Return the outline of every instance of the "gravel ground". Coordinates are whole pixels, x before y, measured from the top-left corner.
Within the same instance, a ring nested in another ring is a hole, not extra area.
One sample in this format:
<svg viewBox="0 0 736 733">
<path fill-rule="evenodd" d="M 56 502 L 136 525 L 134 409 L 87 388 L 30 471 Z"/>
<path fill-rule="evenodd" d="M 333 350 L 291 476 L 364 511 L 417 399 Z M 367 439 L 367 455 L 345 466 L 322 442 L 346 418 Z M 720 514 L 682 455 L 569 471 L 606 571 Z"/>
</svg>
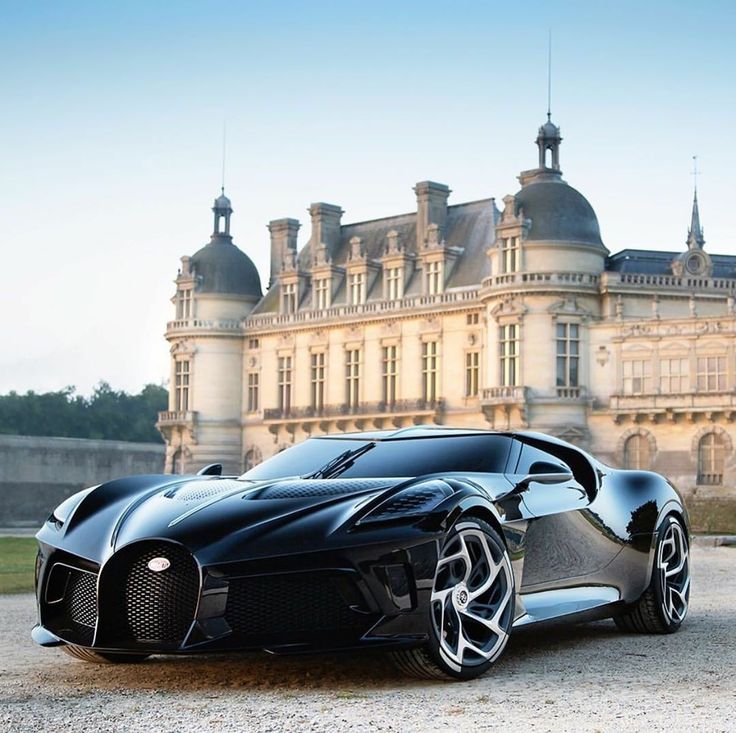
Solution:
<svg viewBox="0 0 736 733">
<path fill-rule="evenodd" d="M 420 682 L 404 679 L 382 655 L 337 655 L 288 658 L 258 655 L 182 658 L 156 658 L 137 666 L 100 666 L 77 662 L 57 650 L 36 648 L 28 637 L 34 618 L 33 597 L 26 595 L 0 597 L 0 731 L 21 731 L 157 731 L 435 731 L 496 730 L 509 727 L 543 731 L 736 731 L 736 548 L 694 548 L 693 553 L 694 581 L 690 616 L 679 633 L 669 637 L 620 634 L 610 621 L 571 627 L 529 629 L 513 637 L 503 658 L 486 677 L 467 683 Z"/>
</svg>

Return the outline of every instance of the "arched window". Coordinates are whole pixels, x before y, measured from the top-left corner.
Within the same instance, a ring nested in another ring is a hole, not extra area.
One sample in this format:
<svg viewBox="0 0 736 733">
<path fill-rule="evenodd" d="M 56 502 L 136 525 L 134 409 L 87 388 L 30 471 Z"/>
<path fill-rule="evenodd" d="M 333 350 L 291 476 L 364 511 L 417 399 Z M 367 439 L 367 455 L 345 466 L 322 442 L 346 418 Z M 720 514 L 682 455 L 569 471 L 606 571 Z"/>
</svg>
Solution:
<svg viewBox="0 0 736 733">
<path fill-rule="evenodd" d="M 182 449 L 178 448 L 172 456 L 172 474 L 183 474 L 183 456 Z"/>
<path fill-rule="evenodd" d="M 719 433 L 712 432 L 704 435 L 700 440 L 698 447 L 698 468 L 697 483 L 701 485 L 721 485 L 723 480 L 725 457 L 725 447 L 723 438 Z"/>
<path fill-rule="evenodd" d="M 627 439 L 624 446 L 624 464 L 626 469 L 646 470 L 650 470 L 651 466 L 650 444 L 646 435 L 640 434 L 634 434 Z"/>
</svg>

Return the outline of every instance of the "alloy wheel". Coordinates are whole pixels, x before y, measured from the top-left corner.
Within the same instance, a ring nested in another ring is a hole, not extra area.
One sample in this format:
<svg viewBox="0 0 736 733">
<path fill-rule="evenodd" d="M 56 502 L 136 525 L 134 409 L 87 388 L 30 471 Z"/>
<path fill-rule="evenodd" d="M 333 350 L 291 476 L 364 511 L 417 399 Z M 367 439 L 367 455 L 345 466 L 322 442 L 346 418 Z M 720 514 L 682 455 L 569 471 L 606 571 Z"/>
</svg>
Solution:
<svg viewBox="0 0 736 733">
<path fill-rule="evenodd" d="M 681 623 L 687 614 L 689 600 L 690 580 L 690 573 L 689 552 L 687 538 L 683 529 L 679 522 L 671 520 L 658 547 L 657 563 L 662 591 L 662 610 L 669 623 Z"/>
<path fill-rule="evenodd" d="M 459 671 L 463 667 L 485 664 L 494 660 L 500 655 L 507 642 L 513 606 L 513 587 L 511 566 L 507 553 L 490 541 L 485 532 L 473 525 L 460 529 L 446 544 L 437 565 L 431 598 L 432 618 L 439 643 L 440 653 L 447 664 Z"/>
</svg>

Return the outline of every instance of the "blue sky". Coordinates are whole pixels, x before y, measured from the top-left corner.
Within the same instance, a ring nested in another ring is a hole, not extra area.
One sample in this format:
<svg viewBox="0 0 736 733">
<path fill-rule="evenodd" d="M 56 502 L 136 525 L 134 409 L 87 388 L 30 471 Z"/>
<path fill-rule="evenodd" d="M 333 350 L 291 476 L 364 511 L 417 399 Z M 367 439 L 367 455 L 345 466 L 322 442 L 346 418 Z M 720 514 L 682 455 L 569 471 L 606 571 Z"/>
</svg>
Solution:
<svg viewBox="0 0 736 733">
<path fill-rule="evenodd" d="M 734 3 L 603 2 L 271 2 L 0 2 L 1 123 L 0 236 L 4 274 L 0 392 L 55 389 L 74 383 L 85 393 L 101 378 L 130 391 L 168 376 L 168 348 L 163 338 L 178 260 L 206 243 L 211 229 L 210 207 L 219 190 L 223 120 L 228 128 L 226 188 L 234 207 L 233 230 L 237 244 L 250 254 L 267 280 L 269 219 L 299 217 L 306 242 L 309 202 L 323 200 L 343 206 L 345 223 L 413 210 L 413 183 L 428 178 L 450 184 L 454 203 L 515 192 L 517 172 L 535 165 L 534 137 L 546 110 L 547 31 L 553 32 L 553 118 L 563 129 L 561 161 L 566 180 L 584 193 L 596 209 L 605 243 L 613 252 L 629 246 L 680 251 L 684 246 L 692 194 L 691 155 L 699 154 L 701 212 L 709 252 L 734 253 L 731 216 L 736 149 L 733 142 L 736 11 Z"/>
</svg>

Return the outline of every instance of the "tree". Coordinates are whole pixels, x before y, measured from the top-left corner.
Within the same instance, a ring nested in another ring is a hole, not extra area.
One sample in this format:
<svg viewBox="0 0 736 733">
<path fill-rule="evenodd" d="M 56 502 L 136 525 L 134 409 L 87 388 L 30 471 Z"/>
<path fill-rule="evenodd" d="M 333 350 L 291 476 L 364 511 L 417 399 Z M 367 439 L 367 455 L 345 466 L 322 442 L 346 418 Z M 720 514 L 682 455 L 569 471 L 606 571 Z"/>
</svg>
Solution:
<svg viewBox="0 0 736 733">
<path fill-rule="evenodd" d="M 0 434 L 91 438 L 143 442 L 163 442 L 155 426 L 158 412 L 167 408 L 168 391 L 160 385 L 148 384 L 136 395 L 114 390 L 107 382 L 101 381 L 95 388 L 90 398 L 76 394 L 76 388 L 70 386 L 58 391 L 39 394 L 29 390 L 24 396 L 12 391 L 6 395 L 0 395 Z"/>
</svg>

